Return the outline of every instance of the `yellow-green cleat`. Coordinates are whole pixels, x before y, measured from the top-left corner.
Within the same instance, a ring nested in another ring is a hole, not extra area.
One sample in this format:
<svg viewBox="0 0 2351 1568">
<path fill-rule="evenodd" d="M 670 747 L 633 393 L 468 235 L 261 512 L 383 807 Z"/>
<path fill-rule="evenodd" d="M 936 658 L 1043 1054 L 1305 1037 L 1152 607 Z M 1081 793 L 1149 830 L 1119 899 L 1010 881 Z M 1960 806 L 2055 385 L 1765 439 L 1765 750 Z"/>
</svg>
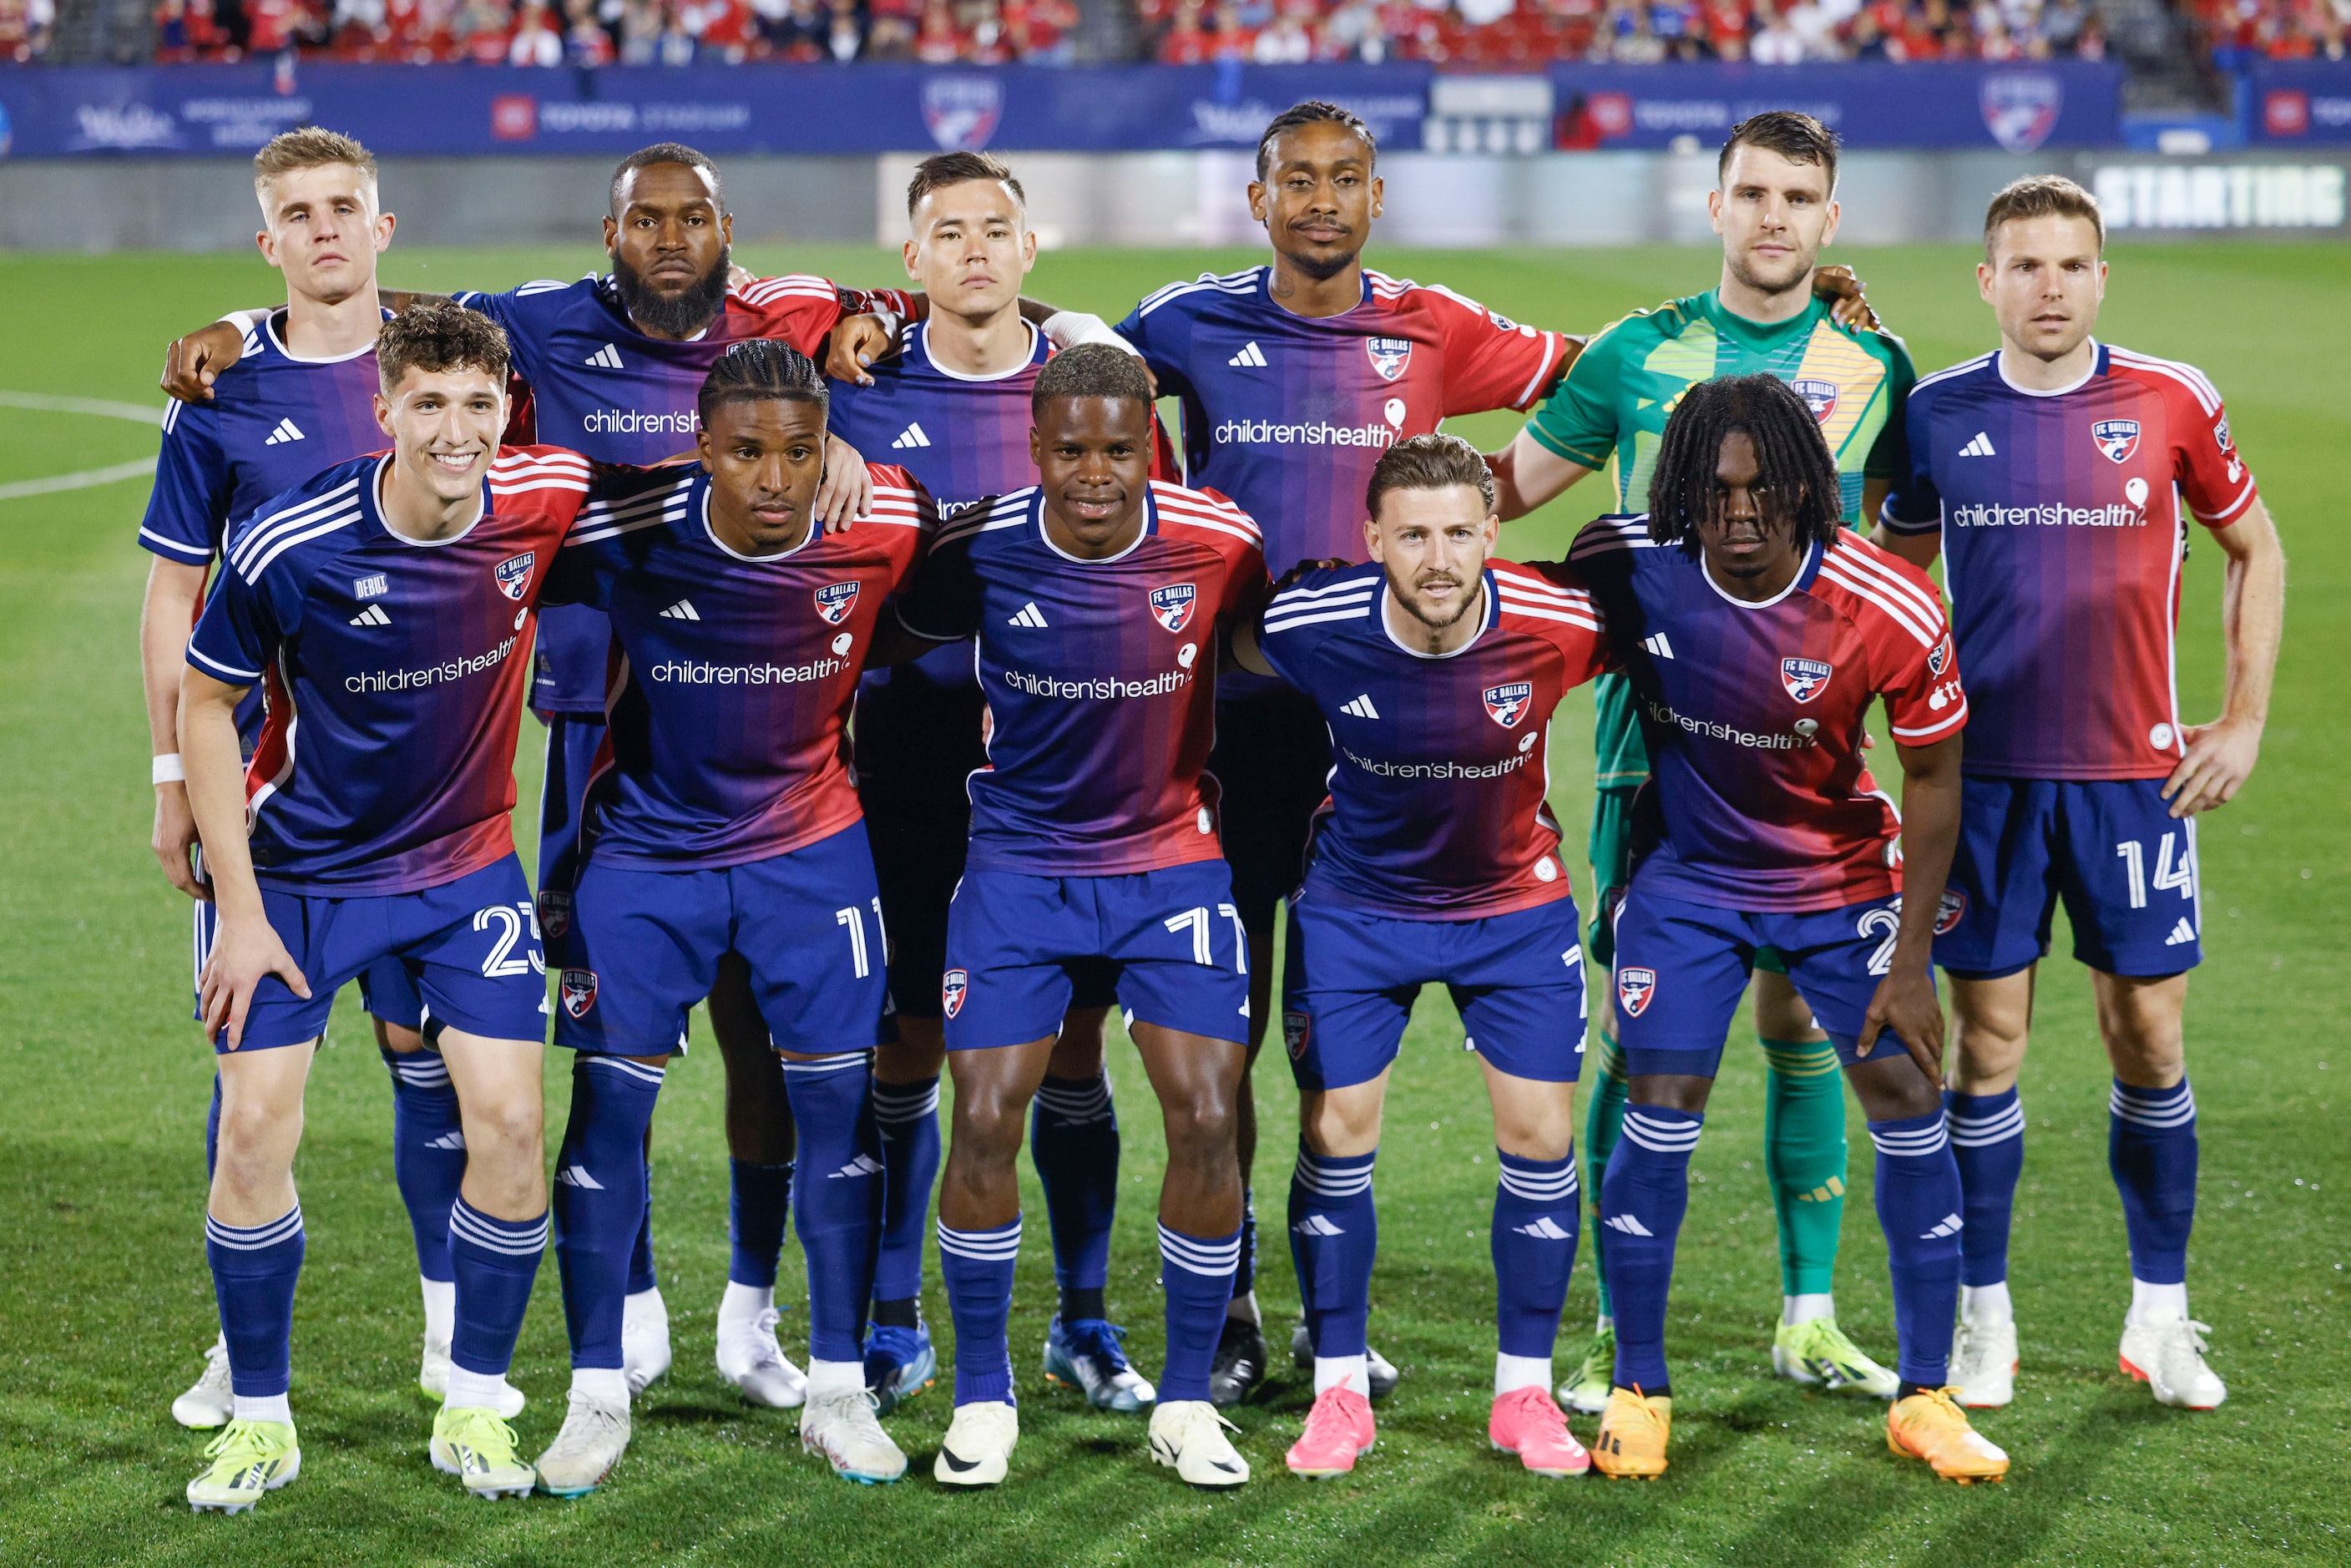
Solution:
<svg viewBox="0 0 2351 1568">
<path fill-rule="evenodd" d="M 1580 1415 L 1597 1415 L 1606 1410 L 1612 1390 L 1615 1354 L 1615 1337 L 1612 1327 L 1596 1329 L 1576 1370 L 1558 1388 L 1555 1395 L 1562 1406 Z"/>
<path fill-rule="evenodd" d="M 518 1458 L 517 1435 L 496 1410 L 482 1406 L 444 1407 L 436 1416 L 429 1451 L 434 1469 L 458 1477 L 470 1494 L 488 1499 L 528 1496 L 538 1480 L 534 1467 Z"/>
<path fill-rule="evenodd" d="M 204 1450 L 210 1468 L 189 1482 L 185 1493 L 192 1509 L 234 1514 L 250 1511 L 265 1492 L 283 1487 L 298 1476 L 301 1456 L 291 1423 L 233 1419 Z"/>
<path fill-rule="evenodd" d="M 1854 1392 L 1889 1401 L 1897 1393 L 1900 1382 L 1894 1372 L 1873 1360 L 1843 1333 L 1832 1316 L 1777 1327 L 1773 1353 L 1773 1367 L 1778 1375 L 1835 1392 Z"/>
</svg>

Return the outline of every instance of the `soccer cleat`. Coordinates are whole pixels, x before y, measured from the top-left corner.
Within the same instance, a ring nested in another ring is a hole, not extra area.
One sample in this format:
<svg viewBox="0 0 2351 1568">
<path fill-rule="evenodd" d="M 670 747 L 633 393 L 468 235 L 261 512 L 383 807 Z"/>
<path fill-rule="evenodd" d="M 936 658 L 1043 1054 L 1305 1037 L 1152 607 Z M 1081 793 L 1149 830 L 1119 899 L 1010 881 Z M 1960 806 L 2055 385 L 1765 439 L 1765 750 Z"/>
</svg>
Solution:
<svg viewBox="0 0 2351 1568">
<path fill-rule="evenodd" d="M 423 1344 L 418 1382 L 420 1390 L 437 1403 L 445 1399 L 449 1375 L 454 1364 L 448 1341 L 436 1342 L 428 1338 Z M 527 1402 L 522 1391 L 502 1379 L 496 1409 L 500 1417 L 510 1421 L 522 1411 Z"/>
<path fill-rule="evenodd" d="M 1245 1402 L 1264 1379 L 1269 1366 L 1269 1354 L 1260 1327 L 1248 1320 L 1228 1315 L 1222 1324 L 1210 1375 L 1210 1404 L 1218 1408 L 1228 1408 Z"/>
<path fill-rule="evenodd" d="M 1592 1467 L 1592 1456 L 1568 1428 L 1564 1414 L 1544 1388 L 1530 1385 L 1494 1397 L 1488 1433 L 1493 1448 L 1517 1456 L 1529 1472 L 1551 1479 L 1582 1475 Z"/>
<path fill-rule="evenodd" d="M 435 1416 L 428 1451 L 434 1469 L 457 1476 L 469 1494 L 486 1499 L 527 1497 L 538 1480 L 534 1468 L 517 1456 L 516 1434 L 496 1410 L 484 1406 L 450 1407 L 444 1405 Z"/>
<path fill-rule="evenodd" d="M 1671 1411 L 1671 1397 L 1644 1396 L 1635 1389 L 1614 1388 L 1604 1410 L 1600 1430 L 1591 1451 L 1592 1466 L 1612 1479 L 1656 1479 L 1667 1469 Z"/>
<path fill-rule="evenodd" d="M 1886 1430 L 1889 1449 L 1896 1455 L 1926 1460 L 1938 1477 L 1964 1485 L 2001 1480 L 2010 1468 L 2007 1455 L 1973 1429 L 1948 1387 L 1923 1391 L 1895 1402 L 1888 1410 Z"/>
<path fill-rule="evenodd" d="M 892 1483 L 903 1478 L 908 1464 L 904 1455 L 879 1424 L 872 1396 L 862 1388 L 805 1402 L 800 1420 L 800 1438 L 804 1451 L 825 1458 L 838 1477 L 866 1485 Z"/>
<path fill-rule="evenodd" d="M 217 1428 L 230 1422 L 234 1408 L 229 1367 L 225 1338 L 219 1338 L 205 1352 L 205 1369 L 195 1383 L 173 1400 L 171 1409 L 174 1420 L 186 1428 L 202 1429 Z"/>
<path fill-rule="evenodd" d="M 2180 1319 L 2125 1325 L 2118 1354 L 2119 1369 L 2133 1378 L 2148 1384 L 2158 1403 L 2171 1407 L 2209 1410 L 2220 1405 L 2227 1396 L 2226 1386 L 2203 1360 L 2209 1324 Z"/>
<path fill-rule="evenodd" d="M 539 1489 L 551 1495 L 569 1499 L 593 1492 L 625 1452 L 632 1431 L 628 1407 L 609 1406 L 574 1392 L 569 1397 L 567 1417 L 555 1440 L 540 1457 L 536 1467 Z"/>
<path fill-rule="evenodd" d="M 1079 1389 L 1097 1410 L 1133 1414 L 1156 1400 L 1155 1388 L 1133 1370 L 1123 1354 L 1121 1343 L 1126 1331 L 1100 1319 L 1078 1319 L 1066 1324 L 1058 1313 L 1050 1322 L 1043 1353 L 1043 1371 L 1047 1380 Z"/>
<path fill-rule="evenodd" d="M 934 1465 L 934 1478 L 941 1485 L 961 1488 L 990 1487 L 1005 1480 L 1010 1456 L 1018 1443 L 1019 1424 L 1016 1407 L 1008 1402 L 976 1402 L 956 1406 Z"/>
<path fill-rule="evenodd" d="M 1336 1384 L 1319 1394 L 1309 1412 L 1301 1437 L 1288 1449 L 1284 1461 L 1291 1473 L 1312 1480 L 1350 1473 L 1360 1457 L 1372 1451 L 1376 1440 L 1375 1423 L 1367 1399 L 1344 1384 Z"/>
<path fill-rule="evenodd" d="M 623 1368 L 630 1393 L 634 1396 L 665 1375 L 672 1365 L 673 1356 L 665 1303 L 657 1288 L 628 1297 L 624 1304 L 622 1336 Z"/>
<path fill-rule="evenodd" d="M 1400 1371 L 1375 1350 L 1367 1347 L 1365 1352 L 1370 1396 L 1374 1400 L 1381 1400 L 1391 1395 L 1400 1379 Z M 1314 1370 L 1315 1359 L 1311 1335 L 1305 1323 L 1301 1322 L 1294 1327 L 1290 1344 L 1293 1364 L 1297 1370 L 1310 1374 Z"/>
<path fill-rule="evenodd" d="M 937 1370 L 937 1356 L 925 1323 L 911 1328 L 876 1324 L 871 1325 L 862 1357 L 868 1391 L 873 1395 L 877 1415 L 887 1415 L 903 1402 L 932 1385 Z"/>
<path fill-rule="evenodd" d="M 1612 1326 L 1596 1329 L 1576 1371 L 1556 1389 L 1558 1401 L 1568 1409 L 1581 1415 L 1598 1415 L 1606 1409 L 1612 1390 L 1615 1352 L 1615 1337 Z"/>
<path fill-rule="evenodd" d="M 1851 1391 L 1890 1400 L 1898 1390 L 1899 1381 L 1895 1373 L 1874 1361 L 1844 1334 L 1831 1316 L 1777 1327 L 1772 1354 L 1775 1374 L 1802 1384 L 1822 1386 L 1832 1392 Z"/>
<path fill-rule="evenodd" d="M 1249 1467 L 1224 1435 L 1238 1430 L 1209 1401 L 1186 1400 L 1158 1403 L 1152 1413 L 1149 1433 L 1150 1450 L 1155 1462 L 1176 1469 L 1179 1478 L 1197 1489 L 1220 1490 L 1237 1488 L 1249 1479 Z"/>
<path fill-rule="evenodd" d="M 738 1389 L 749 1403 L 777 1409 L 800 1408 L 806 1398 L 806 1375 L 782 1354 L 775 1331 L 781 1313 L 770 1307 L 754 1318 L 727 1324 L 719 1333 L 716 1348 L 716 1365 L 725 1379 Z"/>
<path fill-rule="evenodd" d="M 216 1511 L 233 1514 L 250 1511 L 265 1492 L 286 1486 L 300 1473 L 300 1453 L 291 1423 L 231 1419 L 204 1451 L 211 1465 L 186 1486 L 186 1498 L 195 1511 Z"/>
<path fill-rule="evenodd" d="M 2019 1347 L 2013 1321 L 1973 1324 L 1962 1321 L 1957 1327 L 1949 1364 L 1949 1380 L 1958 1404 L 1970 1408 L 1997 1408 L 2011 1403 Z"/>
</svg>

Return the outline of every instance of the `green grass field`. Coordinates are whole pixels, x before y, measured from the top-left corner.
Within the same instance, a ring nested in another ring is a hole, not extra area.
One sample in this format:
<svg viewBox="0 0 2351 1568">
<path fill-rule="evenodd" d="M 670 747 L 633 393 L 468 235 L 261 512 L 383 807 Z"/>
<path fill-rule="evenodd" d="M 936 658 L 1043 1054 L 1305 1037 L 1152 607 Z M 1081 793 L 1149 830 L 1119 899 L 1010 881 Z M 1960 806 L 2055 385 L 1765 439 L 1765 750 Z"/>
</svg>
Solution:
<svg viewBox="0 0 2351 1568">
<path fill-rule="evenodd" d="M 799 1452 L 793 1417 L 744 1408 L 710 1366 L 712 1320 L 726 1262 L 719 1071 L 700 1052 L 673 1074 L 656 1130 L 656 1237 L 679 1359 L 639 1405 L 633 1448 L 603 1491 L 578 1503 L 474 1503 L 426 1466 L 413 1258 L 391 1174 L 386 1078 L 348 995 L 315 1074 L 299 1174 L 310 1248 L 297 1311 L 295 1396 L 308 1459 L 301 1480 L 246 1518 L 191 1517 L 180 1492 L 204 1445 L 166 1414 L 214 1331 L 200 1228 L 208 1055 L 186 1019 L 187 912 L 152 863 L 134 628 L 147 558 L 133 540 L 144 481 L 25 497 L 15 486 L 150 455 L 156 434 L 122 418 L 0 404 L 0 1563 L 1907 1563 L 2349 1562 L 2351 1150 L 2334 1101 L 2351 1068 L 2345 1020 L 2344 711 L 2324 694 L 2351 662 L 2351 559 L 2329 470 L 2351 446 L 2351 270 L 2341 249 L 2210 246 L 2117 251 L 2106 335 L 2202 366 L 2218 382 L 2294 558 L 2288 640 L 2262 770 L 2202 836 L 2209 961 L 2190 997 L 2191 1065 L 2203 1113 L 2203 1205 L 2190 1284 L 2231 1400 L 2208 1416 L 2160 1410 L 2114 1363 L 2127 1282 L 2119 1212 L 2105 1169 L 2105 1073 L 2080 970 L 2052 967 L 2024 1089 L 2032 1126 L 2013 1260 L 2024 1360 L 2018 1403 L 1981 1422 L 2016 1460 L 2006 1486 L 1960 1490 L 1887 1456 L 1879 1406 L 1808 1396 L 1769 1375 L 1778 1277 L 1760 1153 L 1761 1063 L 1733 1042 L 1695 1175 L 1669 1333 L 1678 1395 L 1674 1469 L 1660 1485 L 1538 1482 L 1489 1450 L 1491 1138 L 1481 1089 L 1441 998 L 1426 998 L 1395 1085 L 1380 1176 L 1384 1248 L 1374 1281 L 1374 1342 L 1407 1371 L 1374 1454 L 1350 1479 L 1310 1488 L 1280 1469 L 1309 1394 L 1290 1377 L 1237 1416 L 1258 1479 L 1237 1497 L 1195 1495 L 1145 1460 L 1140 1422 L 1092 1414 L 1034 1371 L 1051 1288 L 1041 1224 L 1025 1255 L 1013 1321 L 1025 1426 L 1012 1485 L 983 1497 L 946 1497 L 925 1478 L 874 1491 L 838 1483 Z M 276 277 L 253 257 L 0 257 L 0 392 L 151 404 L 163 341 L 225 308 L 270 299 Z M 1661 250 L 1381 256 L 1385 268 L 1451 286 L 1520 319 L 1578 330 L 1713 280 L 1710 253 Z M 1924 370 L 1989 346 L 1964 249 L 1925 247 L 1851 255 Z M 1147 1372 L 1161 1348 L 1152 1216 L 1159 1141 L 1147 1085 L 1123 1047 L 1113 1053 L 1128 1152 L 1111 1298 Z M 1253 256 L 1099 252 L 1049 255 L 1029 291 L 1115 318 L 1152 286 Z M 1280 1226 L 1295 1116 L 1279 1051 L 1261 1065 L 1260 1206 L 1269 1218 L 1260 1292 L 1278 1344 L 1297 1310 Z M 1861 1343 L 1890 1357 L 1894 1332 L 1857 1118 L 1840 1316 Z M 387 281 L 440 290 L 576 274 L 601 260 L 592 243 L 564 252 L 393 252 Z M 517 1425 L 534 1454 L 559 1423 L 567 1364 L 553 1265 L 543 1273 L 514 1374 L 533 1402 Z M 2189 716 L 2210 716 L 2219 695 L 2218 550 L 2199 545 L 2189 564 L 2180 686 Z M 1587 701 L 1577 697 L 1552 759 L 1562 819 L 1581 825 L 1588 800 Z M 882 251 L 763 249 L 746 263 L 880 283 L 898 270 Z M 1595 489 L 1505 535 L 1510 554 L 1554 553 L 1601 499 Z M 923 1478 L 949 1403 L 943 1385 L 891 1418 Z M 1570 1291 L 1567 1354 L 1593 1308 L 1588 1268 Z M 568 1068 L 550 1052 L 549 1144 L 560 1134 Z M 1491 415 L 1459 427 L 1491 446 L 1516 423 Z"/>
</svg>

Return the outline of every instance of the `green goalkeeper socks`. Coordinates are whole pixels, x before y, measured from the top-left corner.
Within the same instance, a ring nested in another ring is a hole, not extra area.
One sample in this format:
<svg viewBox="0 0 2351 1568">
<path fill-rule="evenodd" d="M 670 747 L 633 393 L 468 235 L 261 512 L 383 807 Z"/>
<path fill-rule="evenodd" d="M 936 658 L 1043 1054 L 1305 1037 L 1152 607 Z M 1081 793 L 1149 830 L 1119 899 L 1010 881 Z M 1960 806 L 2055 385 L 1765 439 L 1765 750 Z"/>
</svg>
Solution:
<svg viewBox="0 0 2351 1568">
<path fill-rule="evenodd" d="M 1778 1227 L 1785 1295 L 1831 1292 L 1839 1243 L 1847 1170 L 1844 1092 L 1835 1048 L 1827 1041 L 1761 1040 L 1767 1061 L 1765 1137 L 1768 1172 Z"/>
</svg>

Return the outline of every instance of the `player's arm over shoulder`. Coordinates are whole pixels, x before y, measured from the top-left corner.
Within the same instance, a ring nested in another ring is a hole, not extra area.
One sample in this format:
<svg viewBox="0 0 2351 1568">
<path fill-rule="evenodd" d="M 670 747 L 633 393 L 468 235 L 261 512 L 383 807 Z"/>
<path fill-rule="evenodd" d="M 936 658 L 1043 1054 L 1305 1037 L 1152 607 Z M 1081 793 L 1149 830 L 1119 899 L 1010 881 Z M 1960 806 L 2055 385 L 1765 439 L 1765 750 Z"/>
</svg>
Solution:
<svg viewBox="0 0 2351 1568">
<path fill-rule="evenodd" d="M 1363 566 L 1305 563 L 1287 573 L 1278 589 L 1269 585 L 1268 599 L 1257 612 L 1237 620 L 1228 640 L 1233 664 L 1252 674 L 1277 677 L 1302 686 L 1298 675 L 1315 645 L 1335 626 L 1361 620 L 1376 601 L 1379 573 Z"/>
</svg>

